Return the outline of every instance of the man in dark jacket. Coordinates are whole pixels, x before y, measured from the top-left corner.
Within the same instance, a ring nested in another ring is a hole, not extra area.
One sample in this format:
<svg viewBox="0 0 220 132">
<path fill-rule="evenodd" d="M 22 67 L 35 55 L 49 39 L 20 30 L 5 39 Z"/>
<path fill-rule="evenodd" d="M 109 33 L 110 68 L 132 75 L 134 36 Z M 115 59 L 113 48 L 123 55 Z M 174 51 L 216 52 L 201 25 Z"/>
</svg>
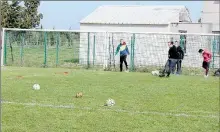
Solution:
<svg viewBox="0 0 220 132">
<path fill-rule="evenodd" d="M 172 70 L 173 69 L 175 68 L 178 58 L 177 48 L 176 47 L 173 42 L 170 42 L 169 45 L 170 48 L 168 52 L 168 58 L 169 58 L 167 63 L 166 64 L 164 69 L 161 74 L 161 75 L 158 76 L 160 77 L 164 77 L 166 72 L 167 76 L 165 77 L 169 77 Z"/>
<path fill-rule="evenodd" d="M 184 58 L 184 52 L 182 48 L 178 42 L 176 40 L 175 44 L 176 42 L 178 56 L 177 65 L 177 70 L 176 74 L 178 75 L 181 74 L 182 62 L 182 61 Z"/>
</svg>

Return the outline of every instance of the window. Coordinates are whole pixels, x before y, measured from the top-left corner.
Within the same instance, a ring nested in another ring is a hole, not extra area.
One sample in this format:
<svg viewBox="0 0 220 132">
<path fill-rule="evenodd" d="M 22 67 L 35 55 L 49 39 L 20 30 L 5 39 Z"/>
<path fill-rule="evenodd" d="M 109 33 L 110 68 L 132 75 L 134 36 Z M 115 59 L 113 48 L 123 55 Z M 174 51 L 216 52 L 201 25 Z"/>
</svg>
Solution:
<svg viewBox="0 0 220 132">
<path fill-rule="evenodd" d="M 186 35 L 180 35 L 180 42 L 179 40 L 181 48 L 183 49 L 184 53 L 186 53 L 186 43 L 187 43 L 186 39 L 187 39 Z M 187 33 L 187 31 L 183 30 L 179 30 L 179 33 Z"/>
</svg>

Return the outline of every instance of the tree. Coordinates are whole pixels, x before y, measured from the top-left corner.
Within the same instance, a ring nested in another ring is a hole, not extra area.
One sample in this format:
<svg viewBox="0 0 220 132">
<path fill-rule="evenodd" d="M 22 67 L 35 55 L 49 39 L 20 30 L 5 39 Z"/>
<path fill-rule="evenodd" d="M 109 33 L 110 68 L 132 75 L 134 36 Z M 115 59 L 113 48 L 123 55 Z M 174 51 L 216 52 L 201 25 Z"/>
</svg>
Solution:
<svg viewBox="0 0 220 132">
<path fill-rule="evenodd" d="M 18 4 L 20 4 L 20 1 L 14 0 L 13 0 L 9 7 L 9 14 L 8 18 L 9 17 L 8 21 L 9 23 L 9 27 L 12 28 L 17 27 L 15 28 L 20 28 L 21 24 L 21 22 L 20 22 L 22 18 L 22 14 L 21 12 L 23 11 L 23 7 L 22 7 Z"/>
<path fill-rule="evenodd" d="M 31 28 L 35 28 L 40 26 L 40 20 L 43 19 L 43 14 L 39 13 L 38 12 L 38 8 L 40 4 L 40 1 L 38 0 L 25 0 L 24 2 L 24 6 L 22 6 L 20 5 L 21 1 L 17 0 L 12 0 L 11 4 L 7 1 L 1 1 L 1 12 L 2 18 L 1 23 L 2 21 L 2 26 L 6 28 L 24 28 L 26 29 Z"/>
<path fill-rule="evenodd" d="M 24 26 L 21 28 L 35 28 L 40 26 L 40 20 L 43 19 L 43 14 L 39 13 L 38 12 L 38 8 L 40 4 L 40 0 L 24 0 L 25 10 L 24 8 L 23 16 L 24 16 L 23 20 L 24 20 L 22 24 Z"/>
<path fill-rule="evenodd" d="M 1 23 L 3 27 L 8 27 L 9 25 L 8 21 L 9 17 L 8 18 L 9 14 L 10 11 L 9 10 L 9 5 L 7 1 L 1 1 L 1 14 L 2 18 Z"/>
<path fill-rule="evenodd" d="M 20 2 L 16 0 L 13 0 L 10 5 L 7 1 L 1 1 L 2 8 L 1 9 L 2 21 L 1 19 L 2 25 L 3 27 L 10 28 L 14 28 L 14 27 L 18 28 L 20 27 L 20 23 L 19 23 L 21 15 L 20 13 L 22 9 L 23 8 L 19 5 L 20 3 Z"/>
</svg>

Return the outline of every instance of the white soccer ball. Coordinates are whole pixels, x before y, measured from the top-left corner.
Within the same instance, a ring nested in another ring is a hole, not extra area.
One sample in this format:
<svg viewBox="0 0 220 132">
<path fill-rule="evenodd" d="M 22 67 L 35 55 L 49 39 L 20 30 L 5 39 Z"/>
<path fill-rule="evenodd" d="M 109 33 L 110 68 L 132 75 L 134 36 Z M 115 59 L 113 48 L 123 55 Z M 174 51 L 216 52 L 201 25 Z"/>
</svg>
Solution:
<svg viewBox="0 0 220 132">
<path fill-rule="evenodd" d="M 158 75 L 160 74 L 158 70 L 153 71 L 152 72 L 151 71 L 152 75 L 156 76 L 160 76 Z"/>
<path fill-rule="evenodd" d="M 112 99 L 108 99 L 106 102 L 107 107 L 108 106 L 112 106 L 115 105 L 115 101 Z"/>
<path fill-rule="evenodd" d="M 40 90 L 40 85 L 38 84 L 34 84 L 33 87 L 34 90 Z"/>
</svg>

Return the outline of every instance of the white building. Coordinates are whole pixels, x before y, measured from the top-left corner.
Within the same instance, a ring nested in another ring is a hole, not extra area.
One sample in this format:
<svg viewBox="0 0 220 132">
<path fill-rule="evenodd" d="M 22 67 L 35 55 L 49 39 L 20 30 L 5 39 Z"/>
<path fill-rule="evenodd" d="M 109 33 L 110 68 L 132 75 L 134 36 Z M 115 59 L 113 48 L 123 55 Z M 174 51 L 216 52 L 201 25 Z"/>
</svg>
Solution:
<svg viewBox="0 0 220 132">
<path fill-rule="evenodd" d="M 181 35 L 165 35 L 161 33 L 165 33 L 169 32 L 176 33 L 212 33 L 213 29 L 213 25 L 212 21 L 205 21 L 206 19 L 204 15 L 202 17 L 202 22 L 204 21 L 206 23 L 192 23 L 188 9 L 184 6 L 101 6 L 93 12 L 86 17 L 80 21 L 80 30 L 91 31 L 101 31 L 108 32 L 107 34 L 103 33 L 90 33 L 90 37 L 89 56 L 88 60 L 88 35 L 81 33 L 80 52 L 80 57 L 81 63 L 86 62 L 89 60 L 92 64 L 93 56 L 96 64 L 110 63 L 113 57 L 113 46 L 116 47 L 120 40 L 120 39 L 124 39 L 127 43 L 130 49 L 131 36 L 134 34 L 128 33 L 121 33 L 126 31 L 136 32 L 135 37 L 134 55 L 135 57 L 134 61 L 136 66 L 159 66 L 164 65 L 167 57 L 167 52 L 168 48 L 167 43 L 172 38 L 175 40 L 179 41 Z M 211 49 L 211 43 L 210 39 L 213 39 L 209 36 L 203 36 L 187 35 L 186 38 L 186 42 L 184 45 L 186 52 L 187 56 L 185 58 L 183 65 L 193 67 L 200 67 L 202 59 L 198 53 L 198 48 L 207 48 Z M 159 32 L 162 34 L 144 34 L 139 32 Z M 96 49 L 94 56 L 93 54 L 93 48 Z M 95 45 L 93 45 L 94 40 L 93 39 L 95 35 Z M 120 61 L 116 58 L 116 64 Z M 219 62 L 215 60 L 215 64 L 219 64 Z"/>
<path fill-rule="evenodd" d="M 101 6 L 94 11 L 86 17 L 80 21 L 80 29 L 83 30 L 92 30 L 113 31 L 123 31 L 144 32 L 169 32 L 169 23 L 172 22 L 191 22 L 191 21 L 188 10 L 185 6 Z"/>
<path fill-rule="evenodd" d="M 204 23 L 211 23 L 212 26 L 211 31 L 212 29 L 212 33 L 216 33 L 220 34 L 220 29 L 219 25 L 220 19 L 219 20 L 220 14 L 220 2 L 219 0 L 215 0 L 213 1 L 204 1 L 203 4 L 203 9 L 201 13 L 201 22 Z"/>
</svg>

